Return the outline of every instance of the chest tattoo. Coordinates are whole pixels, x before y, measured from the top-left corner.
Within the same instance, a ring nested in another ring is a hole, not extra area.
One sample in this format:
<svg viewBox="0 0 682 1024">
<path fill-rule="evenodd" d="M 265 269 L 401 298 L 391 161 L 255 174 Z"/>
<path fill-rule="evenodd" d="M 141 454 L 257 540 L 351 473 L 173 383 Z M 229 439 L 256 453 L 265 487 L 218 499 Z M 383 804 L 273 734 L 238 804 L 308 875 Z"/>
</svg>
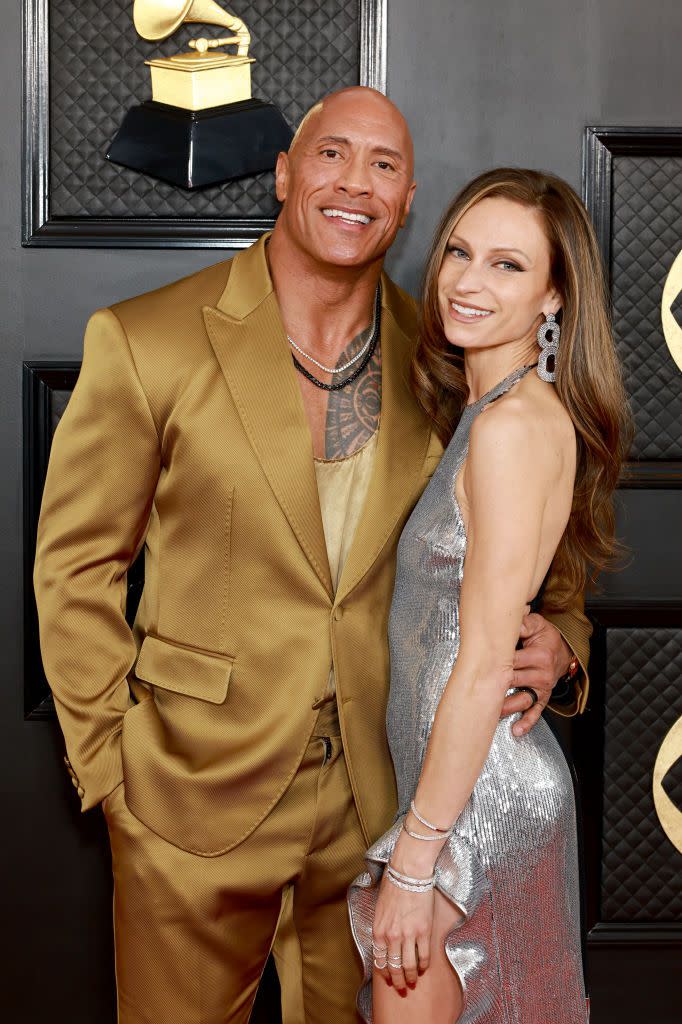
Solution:
<svg viewBox="0 0 682 1024">
<path fill-rule="evenodd" d="M 329 394 L 325 426 L 325 459 L 339 459 L 351 455 L 366 443 L 378 427 L 381 407 L 381 347 L 379 342 L 367 367 L 359 377 L 347 387 Z M 339 358 L 336 365 L 343 365 L 359 351 L 368 339 L 366 330 L 353 340 Z"/>
</svg>

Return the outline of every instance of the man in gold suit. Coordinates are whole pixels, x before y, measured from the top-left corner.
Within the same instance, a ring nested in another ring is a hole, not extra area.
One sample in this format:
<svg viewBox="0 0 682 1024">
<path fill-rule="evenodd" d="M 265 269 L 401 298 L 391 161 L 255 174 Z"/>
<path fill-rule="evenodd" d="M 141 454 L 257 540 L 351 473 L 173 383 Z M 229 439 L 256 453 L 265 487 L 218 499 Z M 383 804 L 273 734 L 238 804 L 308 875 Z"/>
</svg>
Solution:
<svg viewBox="0 0 682 1024">
<path fill-rule="evenodd" d="M 408 387 L 409 362 L 417 328 L 415 303 L 382 272 L 383 257 L 408 215 L 414 192 L 412 144 L 404 118 L 384 96 L 357 87 L 336 94 L 314 107 L 276 168 L 276 188 L 283 206 L 274 230 L 245 252 L 176 283 L 96 313 L 87 327 L 81 376 L 55 437 L 41 515 L 35 576 L 44 662 L 66 741 L 68 767 L 85 810 L 102 803 L 110 831 L 115 885 L 116 973 L 121 1024 L 212 1024 L 247 1021 L 286 898 L 290 940 L 283 988 L 302 995 L 291 1024 L 351 1024 L 360 971 L 347 924 L 345 893 L 367 846 L 389 826 L 395 809 L 394 779 L 383 727 L 389 680 L 387 622 L 399 533 L 441 456 L 441 447 Z M 526 648 L 518 653 L 518 683 L 540 690 L 542 699 L 515 728 L 530 728 L 575 652 L 585 665 L 590 625 L 576 606 L 549 622 L 536 615 L 526 619 Z M 145 587 L 132 631 L 125 622 L 126 572 L 142 547 L 145 552 Z M 507 700 L 505 711 L 528 709 L 532 696 L 522 692 Z"/>
</svg>

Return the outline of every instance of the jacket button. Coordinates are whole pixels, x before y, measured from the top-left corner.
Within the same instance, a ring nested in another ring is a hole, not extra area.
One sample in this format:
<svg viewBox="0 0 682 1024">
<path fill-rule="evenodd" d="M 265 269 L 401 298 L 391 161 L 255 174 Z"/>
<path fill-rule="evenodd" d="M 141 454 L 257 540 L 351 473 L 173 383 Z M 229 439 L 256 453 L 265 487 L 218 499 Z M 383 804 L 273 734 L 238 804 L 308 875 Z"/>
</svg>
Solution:
<svg viewBox="0 0 682 1024">
<path fill-rule="evenodd" d="M 338 606 L 334 612 L 334 618 L 336 622 L 340 621 L 343 617 L 344 612 L 342 606 Z"/>
</svg>

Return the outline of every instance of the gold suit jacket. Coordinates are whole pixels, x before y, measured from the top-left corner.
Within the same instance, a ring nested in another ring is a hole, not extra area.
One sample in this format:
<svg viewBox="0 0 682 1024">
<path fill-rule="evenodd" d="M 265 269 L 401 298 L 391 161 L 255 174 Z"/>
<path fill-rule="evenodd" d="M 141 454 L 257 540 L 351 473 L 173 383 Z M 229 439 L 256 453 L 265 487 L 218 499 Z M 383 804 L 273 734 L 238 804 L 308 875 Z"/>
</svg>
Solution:
<svg viewBox="0 0 682 1024">
<path fill-rule="evenodd" d="M 332 662 L 347 766 L 363 830 L 369 843 L 390 824 L 395 808 L 394 780 L 384 725 L 389 677 L 387 631 L 397 539 L 443 451 L 408 389 L 408 367 L 416 326 L 415 302 L 385 276 L 382 280 L 382 410 L 374 470 L 361 520 L 335 595 L 330 577 L 307 421 L 261 240 L 247 251 L 169 286 L 96 313 L 87 326 L 81 375 L 54 438 L 39 527 L 35 579 L 44 663 L 66 741 L 69 769 L 85 810 L 97 804 L 124 780 L 128 808 L 154 832 L 187 851 L 216 856 L 242 841 L 273 808 L 296 772 L 315 723 L 314 703 L 324 692 Z M 145 586 L 134 629 L 124 619 L 127 569 L 145 546 Z M 555 620 L 585 665 L 590 625 L 577 607 Z"/>
</svg>

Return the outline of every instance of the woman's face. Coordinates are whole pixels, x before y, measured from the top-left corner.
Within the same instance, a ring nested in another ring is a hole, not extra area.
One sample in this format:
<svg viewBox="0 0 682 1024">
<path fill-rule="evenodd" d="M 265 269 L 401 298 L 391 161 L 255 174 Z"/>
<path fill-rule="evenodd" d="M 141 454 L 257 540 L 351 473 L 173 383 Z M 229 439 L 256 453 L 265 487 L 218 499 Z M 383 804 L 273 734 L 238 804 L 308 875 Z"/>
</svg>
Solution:
<svg viewBox="0 0 682 1024">
<path fill-rule="evenodd" d="M 541 217 L 536 211 L 506 198 L 491 197 L 480 200 L 461 217 L 452 232 L 438 278 L 438 300 L 445 336 L 452 345 L 467 349 L 492 348 L 511 342 L 530 342 L 535 336 L 541 314 L 556 313 L 561 305 L 560 298 L 550 281 L 550 249 Z"/>
</svg>

